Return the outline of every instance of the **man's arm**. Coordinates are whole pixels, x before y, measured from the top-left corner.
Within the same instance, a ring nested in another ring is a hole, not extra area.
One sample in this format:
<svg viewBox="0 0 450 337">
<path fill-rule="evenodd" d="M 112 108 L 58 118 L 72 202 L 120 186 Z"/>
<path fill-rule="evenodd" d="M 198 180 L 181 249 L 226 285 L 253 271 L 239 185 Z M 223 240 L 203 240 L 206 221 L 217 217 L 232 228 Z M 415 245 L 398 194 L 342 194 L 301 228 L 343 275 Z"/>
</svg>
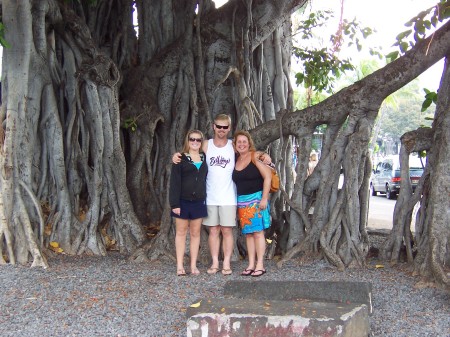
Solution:
<svg viewBox="0 0 450 337">
<path fill-rule="evenodd" d="M 203 140 L 202 146 L 202 150 L 205 154 L 207 153 L 208 145 L 208 140 L 204 139 L 206 140 Z"/>
<path fill-rule="evenodd" d="M 172 158 L 173 165 L 174 164 L 179 164 L 181 161 L 181 154 L 182 153 L 178 152 L 174 154 Z"/>
<path fill-rule="evenodd" d="M 265 164 L 270 166 L 274 165 L 272 163 L 271 157 L 266 153 L 262 151 L 256 151 L 255 153 L 255 157 L 260 161 L 261 161 Z"/>
</svg>

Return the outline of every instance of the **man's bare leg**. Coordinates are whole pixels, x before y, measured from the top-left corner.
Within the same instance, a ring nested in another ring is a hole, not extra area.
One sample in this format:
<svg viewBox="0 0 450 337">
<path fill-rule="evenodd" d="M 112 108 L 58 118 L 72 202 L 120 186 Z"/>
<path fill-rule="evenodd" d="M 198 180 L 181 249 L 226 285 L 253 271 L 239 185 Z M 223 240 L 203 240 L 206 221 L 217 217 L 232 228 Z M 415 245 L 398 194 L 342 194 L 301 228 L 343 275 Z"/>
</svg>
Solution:
<svg viewBox="0 0 450 337">
<path fill-rule="evenodd" d="M 220 227 L 218 226 L 212 226 L 210 227 L 209 228 L 209 235 L 208 240 L 212 262 L 211 266 L 207 271 L 208 274 L 215 274 L 218 270 L 219 272 L 219 261 L 218 256 L 219 258 L 220 242 Z"/>
<path fill-rule="evenodd" d="M 225 275 L 228 275 L 232 273 L 231 268 L 231 258 L 233 250 L 234 241 L 233 240 L 233 228 L 231 227 L 225 227 L 221 226 L 221 228 L 223 239 L 223 252 L 224 256 L 223 267 L 222 273 Z"/>
</svg>

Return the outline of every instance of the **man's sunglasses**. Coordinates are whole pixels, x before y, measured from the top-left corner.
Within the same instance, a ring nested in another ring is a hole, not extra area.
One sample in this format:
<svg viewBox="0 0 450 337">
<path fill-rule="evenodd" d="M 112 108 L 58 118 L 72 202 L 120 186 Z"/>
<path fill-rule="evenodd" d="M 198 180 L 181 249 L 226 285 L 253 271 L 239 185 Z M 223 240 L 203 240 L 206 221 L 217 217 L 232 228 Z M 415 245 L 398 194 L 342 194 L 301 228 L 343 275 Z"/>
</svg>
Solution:
<svg viewBox="0 0 450 337">
<path fill-rule="evenodd" d="M 202 139 L 200 138 L 189 138 L 189 141 L 194 142 L 196 142 L 201 143 L 202 141 Z"/>
<path fill-rule="evenodd" d="M 225 125 L 219 125 L 215 124 L 216 128 L 219 129 L 225 129 L 225 130 L 229 128 L 229 125 L 223 126 Z"/>
</svg>

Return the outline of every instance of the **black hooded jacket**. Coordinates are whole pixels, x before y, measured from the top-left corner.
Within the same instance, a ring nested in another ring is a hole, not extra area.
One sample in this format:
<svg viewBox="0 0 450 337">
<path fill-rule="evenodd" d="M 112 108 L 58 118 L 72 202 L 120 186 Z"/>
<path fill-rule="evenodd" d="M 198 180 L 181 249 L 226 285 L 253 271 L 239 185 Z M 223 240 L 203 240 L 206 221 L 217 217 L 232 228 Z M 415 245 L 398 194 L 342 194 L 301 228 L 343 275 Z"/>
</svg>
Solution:
<svg viewBox="0 0 450 337">
<path fill-rule="evenodd" d="M 208 170 L 205 153 L 201 153 L 202 163 L 199 169 L 195 166 L 190 157 L 183 153 L 181 156 L 181 162 L 178 164 L 172 164 L 169 195 L 169 200 L 171 209 L 178 208 L 180 207 L 180 199 L 191 201 L 198 201 L 206 199 L 206 178 Z"/>
</svg>

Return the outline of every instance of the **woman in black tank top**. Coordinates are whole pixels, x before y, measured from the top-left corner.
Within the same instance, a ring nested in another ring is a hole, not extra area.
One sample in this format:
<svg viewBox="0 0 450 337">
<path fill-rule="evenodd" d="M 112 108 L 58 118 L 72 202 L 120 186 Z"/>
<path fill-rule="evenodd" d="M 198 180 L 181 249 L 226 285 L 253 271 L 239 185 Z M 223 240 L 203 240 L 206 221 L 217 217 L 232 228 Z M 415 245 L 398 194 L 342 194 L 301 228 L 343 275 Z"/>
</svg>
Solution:
<svg viewBox="0 0 450 337">
<path fill-rule="evenodd" d="M 239 155 L 232 176 L 237 188 L 237 200 L 238 216 L 242 232 L 246 237 L 246 241 L 248 257 L 248 267 L 240 274 L 243 276 L 249 276 L 258 277 L 266 273 L 264 266 L 265 242 L 264 230 L 270 227 L 269 193 L 271 182 L 271 171 L 267 166 L 255 158 L 255 150 L 252 138 L 247 131 L 239 131 L 234 134 L 233 143 L 236 151 Z"/>
</svg>

